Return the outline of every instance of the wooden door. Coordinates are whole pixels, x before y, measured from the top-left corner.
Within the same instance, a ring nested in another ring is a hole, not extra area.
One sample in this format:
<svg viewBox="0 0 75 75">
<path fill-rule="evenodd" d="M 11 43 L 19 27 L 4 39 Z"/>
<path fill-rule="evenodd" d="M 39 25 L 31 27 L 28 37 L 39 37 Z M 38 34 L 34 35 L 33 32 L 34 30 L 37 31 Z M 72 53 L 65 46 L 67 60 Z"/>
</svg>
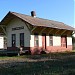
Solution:
<svg viewBox="0 0 75 75">
<path fill-rule="evenodd" d="M 66 47 L 67 49 L 67 37 L 65 36 L 61 36 L 61 45 L 62 47 Z"/>
<path fill-rule="evenodd" d="M 43 49 L 46 49 L 46 34 L 44 32 L 42 35 L 42 45 Z"/>
</svg>

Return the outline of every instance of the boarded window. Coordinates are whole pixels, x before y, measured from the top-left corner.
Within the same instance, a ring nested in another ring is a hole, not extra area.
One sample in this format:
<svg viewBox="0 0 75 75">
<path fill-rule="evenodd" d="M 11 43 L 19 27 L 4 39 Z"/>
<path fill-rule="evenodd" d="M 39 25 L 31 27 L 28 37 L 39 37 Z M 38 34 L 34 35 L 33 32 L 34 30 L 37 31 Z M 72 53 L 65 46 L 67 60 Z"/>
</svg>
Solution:
<svg viewBox="0 0 75 75">
<path fill-rule="evenodd" d="M 16 45 L 16 34 L 12 34 L 12 47 L 15 47 Z"/>
</svg>

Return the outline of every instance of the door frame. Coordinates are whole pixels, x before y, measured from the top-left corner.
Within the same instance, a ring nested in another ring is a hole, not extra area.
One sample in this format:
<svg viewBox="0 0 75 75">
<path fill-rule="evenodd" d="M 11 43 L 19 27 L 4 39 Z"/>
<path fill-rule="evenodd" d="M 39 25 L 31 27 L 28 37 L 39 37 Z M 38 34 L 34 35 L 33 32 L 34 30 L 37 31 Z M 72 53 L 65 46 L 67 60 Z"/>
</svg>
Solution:
<svg viewBox="0 0 75 75">
<path fill-rule="evenodd" d="M 42 33 L 42 46 L 45 50 L 46 48 L 46 33 Z"/>
<path fill-rule="evenodd" d="M 66 35 L 62 36 L 61 37 L 61 45 L 63 48 L 64 46 L 62 46 L 62 45 L 63 41 L 62 43 L 62 38 L 65 38 L 65 47 L 67 48 L 67 36 Z"/>
</svg>

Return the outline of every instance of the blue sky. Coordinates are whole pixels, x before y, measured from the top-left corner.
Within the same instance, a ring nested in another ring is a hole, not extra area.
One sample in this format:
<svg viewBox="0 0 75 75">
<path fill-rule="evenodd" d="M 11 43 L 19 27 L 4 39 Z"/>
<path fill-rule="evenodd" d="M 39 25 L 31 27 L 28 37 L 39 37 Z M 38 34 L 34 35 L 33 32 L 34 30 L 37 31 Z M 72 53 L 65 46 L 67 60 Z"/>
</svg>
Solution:
<svg viewBox="0 0 75 75">
<path fill-rule="evenodd" d="M 30 13 L 32 10 L 36 11 L 37 18 L 38 17 L 43 18 L 51 20 L 53 20 L 57 21 L 62 22 L 73 27 L 74 27 L 74 22 L 75 18 L 74 20 L 75 14 L 74 16 L 75 9 L 74 11 L 75 4 L 74 6 L 75 0 L 1 0 L 0 3 L 0 20 L 2 20 L 6 14 L 10 11 L 21 13 L 28 15 L 30 15 Z"/>
</svg>

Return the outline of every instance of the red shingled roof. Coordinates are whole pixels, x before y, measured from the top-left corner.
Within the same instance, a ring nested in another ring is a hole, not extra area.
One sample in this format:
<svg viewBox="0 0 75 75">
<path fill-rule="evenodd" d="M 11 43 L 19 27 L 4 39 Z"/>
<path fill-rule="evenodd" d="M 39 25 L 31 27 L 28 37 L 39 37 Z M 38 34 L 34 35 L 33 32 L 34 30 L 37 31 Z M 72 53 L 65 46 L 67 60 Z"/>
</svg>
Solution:
<svg viewBox="0 0 75 75">
<path fill-rule="evenodd" d="M 6 25 L 9 21 L 15 17 L 17 17 L 23 20 L 24 21 L 28 22 L 29 23 L 34 26 L 39 26 L 48 27 L 60 29 L 73 30 L 74 30 L 74 28 L 65 24 L 64 23 L 51 20 L 44 19 L 36 17 L 29 16 L 27 15 L 14 12 L 9 12 L 4 18 L 1 22 L 1 24 L 5 24 Z"/>
</svg>

